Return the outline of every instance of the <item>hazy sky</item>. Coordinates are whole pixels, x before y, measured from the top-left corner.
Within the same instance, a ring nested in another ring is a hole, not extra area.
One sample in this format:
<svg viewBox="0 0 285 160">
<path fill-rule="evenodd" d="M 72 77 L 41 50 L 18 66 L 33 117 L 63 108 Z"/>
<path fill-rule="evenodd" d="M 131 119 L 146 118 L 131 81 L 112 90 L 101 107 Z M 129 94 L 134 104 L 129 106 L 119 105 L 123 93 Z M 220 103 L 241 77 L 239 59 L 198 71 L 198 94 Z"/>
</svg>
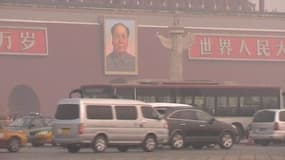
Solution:
<svg viewBox="0 0 285 160">
<path fill-rule="evenodd" d="M 266 10 L 270 12 L 271 11 L 277 9 L 278 12 L 285 12 L 285 0 L 265 0 L 265 4 Z"/>
<path fill-rule="evenodd" d="M 279 12 L 285 12 L 285 0 L 265 0 L 265 10 L 269 12 L 275 11 L 277 10 Z M 259 8 L 259 0 L 248 0 L 250 1 L 256 4 L 257 4 L 256 7 L 257 11 Z"/>
</svg>

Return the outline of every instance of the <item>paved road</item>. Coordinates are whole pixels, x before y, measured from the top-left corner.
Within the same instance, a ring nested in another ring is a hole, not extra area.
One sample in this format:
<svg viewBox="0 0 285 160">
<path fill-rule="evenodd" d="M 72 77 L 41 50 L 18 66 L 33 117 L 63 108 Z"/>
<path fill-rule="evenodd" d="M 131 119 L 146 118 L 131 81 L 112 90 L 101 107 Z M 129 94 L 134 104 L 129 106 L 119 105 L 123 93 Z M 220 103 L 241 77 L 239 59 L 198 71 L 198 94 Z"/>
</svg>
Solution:
<svg viewBox="0 0 285 160">
<path fill-rule="evenodd" d="M 68 153 L 65 149 L 58 147 L 42 147 L 38 148 L 28 147 L 24 148 L 18 153 L 10 153 L 3 149 L 0 150 L 0 160 L 285 160 L 285 145 L 275 145 L 266 147 L 253 145 L 247 145 L 241 144 L 239 145 L 235 145 L 232 149 L 228 150 L 223 150 L 218 147 L 212 148 L 207 148 L 200 150 L 196 150 L 189 148 L 181 150 L 171 150 L 166 148 L 162 149 L 159 149 L 154 152 L 146 153 L 139 149 L 133 149 L 128 152 L 124 153 L 120 153 L 115 149 L 108 149 L 106 153 L 95 153 L 90 149 L 83 149 L 78 153 L 74 154 Z"/>
</svg>

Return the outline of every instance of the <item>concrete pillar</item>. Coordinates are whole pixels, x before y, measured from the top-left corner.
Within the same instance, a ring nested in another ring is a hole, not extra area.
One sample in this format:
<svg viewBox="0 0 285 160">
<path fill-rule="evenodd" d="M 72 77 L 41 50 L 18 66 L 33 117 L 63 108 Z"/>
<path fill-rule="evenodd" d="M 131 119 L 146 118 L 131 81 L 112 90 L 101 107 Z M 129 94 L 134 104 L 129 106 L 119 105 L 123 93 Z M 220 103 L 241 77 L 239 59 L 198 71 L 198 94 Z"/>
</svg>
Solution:
<svg viewBox="0 0 285 160">
<path fill-rule="evenodd" d="M 183 81 L 183 53 L 184 45 L 183 47 L 184 41 L 184 36 L 183 38 L 184 33 L 184 29 L 183 27 L 179 27 L 173 26 L 174 27 L 170 27 L 170 31 L 169 32 L 171 39 L 172 48 L 171 49 L 170 62 L 169 75 L 169 79 L 172 81 Z"/>
</svg>

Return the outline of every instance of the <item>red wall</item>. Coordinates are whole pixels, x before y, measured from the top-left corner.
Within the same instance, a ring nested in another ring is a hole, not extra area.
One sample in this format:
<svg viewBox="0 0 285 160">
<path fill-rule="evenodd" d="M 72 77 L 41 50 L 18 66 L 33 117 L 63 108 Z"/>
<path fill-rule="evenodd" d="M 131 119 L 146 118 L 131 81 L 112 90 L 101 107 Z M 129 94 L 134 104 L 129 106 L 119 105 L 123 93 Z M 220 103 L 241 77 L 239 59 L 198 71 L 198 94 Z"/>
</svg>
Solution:
<svg viewBox="0 0 285 160">
<path fill-rule="evenodd" d="M 117 78 L 121 78 L 130 80 L 143 79 L 167 79 L 169 76 L 169 64 L 170 50 L 163 47 L 156 35 L 157 32 L 168 36 L 168 32 L 167 28 L 148 27 L 138 27 L 138 75 L 132 76 L 108 76 L 104 75 L 104 47 L 103 30 L 101 25 L 95 24 L 48 23 L 8 22 L 0 21 L 0 26 L 43 27 L 47 27 L 48 47 L 48 56 L 0 55 L 0 86 L 1 90 L 0 95 L 0 109 L 4 112 L 9 113 L 9 98 L 14 87 L 18 85 L 26 85 L 31 87 L 39 98 L 41 112 L 48 115 L 53 115 L 57 101 L 63 97 L 67 97 L 70 90 L 78 87 L 83 84 L 89 84 L 107 82 Z M 195 60 L 188 59 L 187 51 L 185 49 L 184 60 L 184 80 L 209 80 L 221 82 L 227 81 L 231 81 L 239 83 L 253 84 L 258 83 L 264 84 L 281 85 L 285 79 L 282 74 L 285 66 L 284 62 L 245 61 Z M 200 30 L 192 30 L 188 29 L 188 31 L 196 32 Z"/>
</svg>

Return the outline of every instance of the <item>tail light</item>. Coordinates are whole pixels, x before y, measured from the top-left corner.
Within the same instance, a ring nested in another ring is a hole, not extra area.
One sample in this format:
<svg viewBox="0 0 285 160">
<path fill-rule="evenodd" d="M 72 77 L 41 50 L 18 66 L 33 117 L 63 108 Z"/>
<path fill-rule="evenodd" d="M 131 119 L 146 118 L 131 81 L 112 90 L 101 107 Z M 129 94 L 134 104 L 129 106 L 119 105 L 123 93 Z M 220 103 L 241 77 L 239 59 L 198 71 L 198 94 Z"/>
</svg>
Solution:
<svg viewBox="0 0 285 160">
<path fill-rule="evenodd" d="M 163 128 L 169 129 L 168 128 L 168 123 L 166 122 L 164 123 L 163 124 Z"/>
<path fill-rule="evenodd" d="M 79 127 L 79 133 L 82 134 L 84 133 L 85 126 L 82 124 L 80 124 Z"/>
<path fill-rule="evenodd" d="M 274 125 L 274 130 L 279 130 L 280 128 L 279 127 L 279 123 L 275 122 Z"/>
</svg>

